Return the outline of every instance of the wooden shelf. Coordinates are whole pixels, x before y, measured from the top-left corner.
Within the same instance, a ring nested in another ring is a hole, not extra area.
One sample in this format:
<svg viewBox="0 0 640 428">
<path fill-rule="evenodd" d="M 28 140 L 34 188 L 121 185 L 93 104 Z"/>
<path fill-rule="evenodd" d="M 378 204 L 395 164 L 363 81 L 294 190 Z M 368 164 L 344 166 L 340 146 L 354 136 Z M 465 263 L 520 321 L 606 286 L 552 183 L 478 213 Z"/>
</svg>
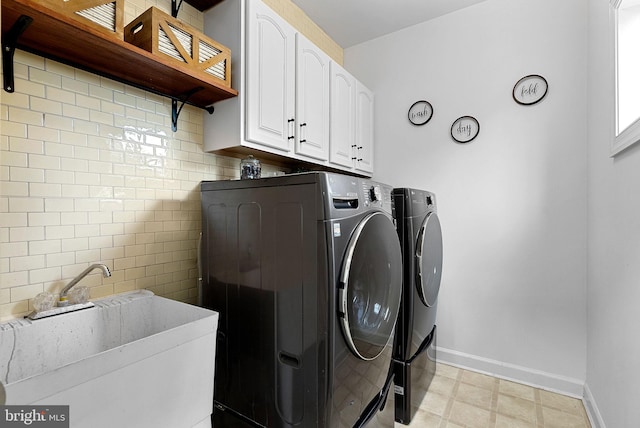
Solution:
<svg viewBox="0 0 640 428">
<path fill-rule="evenodd" d="M 221 2 L 223 1 L 221 0 L 183 0 L 201 12 L 207 10 Z"/>
<path fill-rule="evenodd" d="M 16 47 L 69 65 L 177 100 L 184 101 L 185 94 L 191 94 L 186 103 L 202 108 L 208 107 L 218 101 L 237 96 L 237 91 L 218 83 L 215 78 L 199 75 L 194 77 L 193 72 L 187 65 L 175 64 L 119 39 L 116 35 L 99 31 L 79 21 L 74 20 L 58 13 L 33 0 L 2 0 L 1 5 L 3 45 L 6 34 L 22 14 L 28 16 L 34 20 L 17 39 Z"/>
</svg>

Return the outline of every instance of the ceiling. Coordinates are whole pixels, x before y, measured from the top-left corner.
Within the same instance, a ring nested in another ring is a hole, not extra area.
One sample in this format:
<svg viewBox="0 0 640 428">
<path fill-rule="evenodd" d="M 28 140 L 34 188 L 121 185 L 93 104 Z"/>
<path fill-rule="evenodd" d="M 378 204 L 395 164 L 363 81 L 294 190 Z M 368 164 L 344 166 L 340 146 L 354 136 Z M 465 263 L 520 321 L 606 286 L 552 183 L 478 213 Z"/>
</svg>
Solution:
<svg viewBox="0 0 640 428">
<path fill-rule="evenodd" d="M 483 0 L 291 0 L 297 5 L 318 25 L 344 49 L 355 45 L 437 17 L 485 1 Z"/>
</svg>

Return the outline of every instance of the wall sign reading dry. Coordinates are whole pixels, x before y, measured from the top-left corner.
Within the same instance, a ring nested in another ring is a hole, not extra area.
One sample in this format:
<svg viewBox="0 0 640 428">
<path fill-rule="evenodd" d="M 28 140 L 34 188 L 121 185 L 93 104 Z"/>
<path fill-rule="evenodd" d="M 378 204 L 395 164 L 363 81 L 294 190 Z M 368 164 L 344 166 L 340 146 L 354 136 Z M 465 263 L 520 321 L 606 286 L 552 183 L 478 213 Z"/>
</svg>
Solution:
<svg viewBox="0 0 640 428">
<path fill-rule="evenodd" d="M 471 141 L 476 138 L 479 133 L 480 127 L 479 123 L 474 117 L 470 116 L 462 116 L 453 122 L 451 129 L 451 135 L 453 139 L 457 142 L 462 143 L 467 143 Z"/>
</svg>

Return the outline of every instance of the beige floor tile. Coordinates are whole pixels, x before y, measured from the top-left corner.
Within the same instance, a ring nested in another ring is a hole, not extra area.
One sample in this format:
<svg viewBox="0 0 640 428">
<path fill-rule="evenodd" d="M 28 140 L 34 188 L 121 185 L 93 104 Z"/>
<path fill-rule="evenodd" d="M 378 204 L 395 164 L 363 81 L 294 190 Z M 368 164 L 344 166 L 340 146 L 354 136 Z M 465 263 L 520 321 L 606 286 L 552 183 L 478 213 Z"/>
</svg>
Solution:
<svg viewBox="0 0 640 428">
<path fill-rule="evenodd" d="M 492 390 L 497 380 L 495 377 L 490 376 L 478 373 L 464 370 L 462 374 L 461 382 L 467 383 L 487 389 Z"/>
<path fill-rule="evenodd" d="M 444 395 L 434 392 L 430 389 L 427 393 L 420 406 L 422 410 L 442 416 L 444 415 L 446 408 L 451 396 L 449 395 Z"/>
<path fill-rule="evenodd" d="M 456 380 L 461 371 L 459 368 L 444 364 L 438 363 L 436 365 L 436 376 L 442 376 L 450 378 Z"/>
<path fill-rule="evenodd" d="M 582 428 L 589 427 L 588 421 L 587 421 L 580 415 L 565 412 L 547 407 L 543 407 L 544 428 Z"/>
<path fill-rule="evenodd" d="M 467 403 L 484 409 L 491 410 L 492 400 L 492 391 L 478 386 L 464 383 L 460 383 L 455 398 L 455 400 Z"/>
<path fill-rule="evenodd" d="M 437 428 L 440 426 L 442 419 L 439 415 L 435 414 L 419 409 L 414 416 L 411 422 L 408 426 L 412 428 Z M 394 427 L 405 427 L 405 425 L 400 424 L 396 423 Z"/>
<path fill-rule="evenodd" d="M 535 401 L 535 389 L 529 386 L 513 382 L 501 379 L 499 381 L 499 393 L 501 394 L 519 397 L 519 398 L 523 398 L 528 400 Z"/>
<path fill-rule="evenodd" d="M 495 428 L 537 428 L 535 423 L 528 422 L 497 413 L 496 417 L 496 421 Z"/>
<path fill-rule="evenodd" d="M 548 391 L 540 390 L 540 397 L 542 405 L 548 407 L 576 414 L 582 414 L 584 407 L 582 401 L 579 399 Z"/>
<path fill-rule="evenodd" d="M 491 413 L 489 410 L 483 409 L 458 401 L 454 401 L 450 413 L 448 417 L 448 421 L 463 425 L 475 427 L 488 427 L 490 422 Z"/>
<path fill-rule="evenodd" d="M 456 382 L 456 380 L 445 377 L 439 376 L 435 376 L 432 381 L 429 390 L 446 396 L 451 396 Z"/>
<path fill-rule="evenodd" d="M 536 409 L 535 404 L 533 401 L 522 399 L 522 398 L 499 394 L 497 404 L 497 412 L 504 415 L 530 423 L 536 423 Z"/>
<path fill-rule="evenodd" d="M 415 428 L 591 428 L 581 400 L 539 389 L 438 363 L 436 374 L 429 390 L 420 404 L 420 408 L 409 426 Z M 402 428 L 407 426 L 396 423 L 394 428 Z"/>
</svg>

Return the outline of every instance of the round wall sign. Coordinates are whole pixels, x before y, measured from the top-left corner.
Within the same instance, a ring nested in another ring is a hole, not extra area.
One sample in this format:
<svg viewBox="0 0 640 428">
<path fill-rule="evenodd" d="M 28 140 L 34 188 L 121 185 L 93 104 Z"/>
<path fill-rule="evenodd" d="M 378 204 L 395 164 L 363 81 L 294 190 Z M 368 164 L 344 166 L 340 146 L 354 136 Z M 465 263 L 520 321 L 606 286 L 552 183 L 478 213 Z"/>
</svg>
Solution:
<svg viewBox="0 0 640 428">
<path fill-rule="evenodd" d="M 418 126 L 426 124 L 433 116 L 433 109 L 431 104 L 425 100 L 421 100 L 414 103 L 409 109 L 408 114 L 408 118 L 411 123 Z"/>
<path fill-rule="evenodd" d="M 457 142 L 462 143 L 467 143 L 473 140 L 479 134 L 480 126 L 478 121 L 474 117 L 468 116 L 462 116 L 453 122 L 451 129 L 451 135 L 453 139 Z"/>
<path fill-rule="evenodd" d="M 548 84 L 545 78 L 539 75 L 530 75 L 522 78 L 515 84 L 512 95 L 514 99 L 518 104 L 525 105 L 532 105 L 541 101 L 546 95 L 548 91 Z"/>
</svg>

